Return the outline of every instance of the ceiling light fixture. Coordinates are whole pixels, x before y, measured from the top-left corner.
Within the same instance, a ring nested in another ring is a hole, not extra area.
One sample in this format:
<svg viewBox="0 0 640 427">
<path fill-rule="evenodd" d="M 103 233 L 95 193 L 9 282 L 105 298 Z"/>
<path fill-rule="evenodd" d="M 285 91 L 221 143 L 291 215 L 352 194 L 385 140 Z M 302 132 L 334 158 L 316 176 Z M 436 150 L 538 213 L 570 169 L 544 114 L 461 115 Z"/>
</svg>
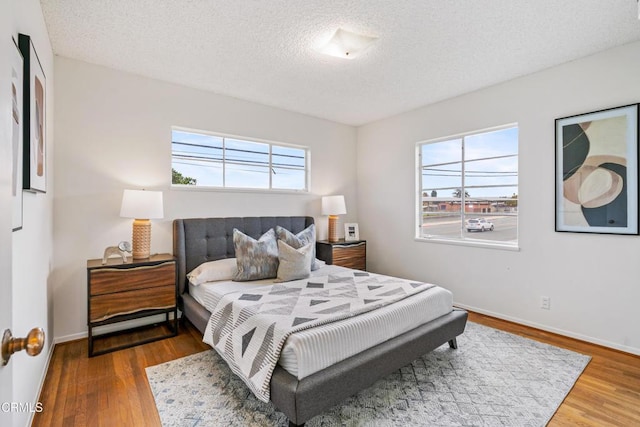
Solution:
<svg viewBox="0 0 640 427">
<path fill-rule="evenodd" d="M 320 52 L 329 55 L 347 59 L 351 59 L 361 53 L 373 43 L 378 38 L 375 37 L 358 34 L 348 31 L 342 29 L 338 29 L 326 44 L 317 49 Z"/>
</svg>

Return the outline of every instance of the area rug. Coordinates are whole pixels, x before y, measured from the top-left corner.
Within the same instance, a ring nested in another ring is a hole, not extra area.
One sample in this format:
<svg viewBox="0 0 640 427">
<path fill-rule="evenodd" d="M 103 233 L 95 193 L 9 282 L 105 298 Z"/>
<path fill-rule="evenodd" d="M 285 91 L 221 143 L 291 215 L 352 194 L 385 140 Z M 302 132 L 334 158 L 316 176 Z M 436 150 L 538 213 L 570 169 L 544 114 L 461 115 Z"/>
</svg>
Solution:
<svg viewBox="0 0 640 427">
<path fill-rule="evenodd" d="M 444 345 L 322 414 L 311 419 L 305 425 L 311 427 L 328 426 L 543 426 L 547 424 L 589 362 L 590 357 L 477 324 L 468 322 L 465 332 L 458 339 L 458 350 L 453 350 Z M 257 400 L 241 380 L 234 375 L 214 350 L 210 350 L 148 368 L 146 372 L 163 426 L 288 426 L 288 419 L 272 405 Z"/>
</svg>

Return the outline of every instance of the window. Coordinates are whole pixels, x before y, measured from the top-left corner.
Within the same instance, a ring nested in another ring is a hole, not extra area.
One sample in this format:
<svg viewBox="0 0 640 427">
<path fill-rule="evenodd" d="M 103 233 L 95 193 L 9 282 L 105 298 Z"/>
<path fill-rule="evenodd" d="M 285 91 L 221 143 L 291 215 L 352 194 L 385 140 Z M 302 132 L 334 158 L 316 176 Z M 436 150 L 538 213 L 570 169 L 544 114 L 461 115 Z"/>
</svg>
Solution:
<svg viewBox="0 0 640 427">
<path fill-rule="evenodd" d="M 469 242 L 508 246 L 517 246 L 518 238 L 518 131 L 517 124 L 498 128 L 418 143 L 417 147 L 418 167 L 418 238 Z"/>
<path fill-rule="evenodd" d="M 309 154 L 307 148 L 227 136 L 181 130 L 173 128 L 172 133 L 172 185 L 222 188 L 308 191 L 308 162 Z"/>
</svg>

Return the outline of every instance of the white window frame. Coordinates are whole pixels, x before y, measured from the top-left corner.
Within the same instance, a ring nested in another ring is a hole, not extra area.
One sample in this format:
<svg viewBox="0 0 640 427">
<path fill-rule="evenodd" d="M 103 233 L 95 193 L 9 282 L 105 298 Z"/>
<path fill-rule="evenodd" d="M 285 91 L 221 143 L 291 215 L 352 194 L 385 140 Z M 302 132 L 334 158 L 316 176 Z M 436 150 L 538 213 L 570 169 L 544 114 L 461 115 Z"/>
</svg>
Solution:
<svg viewBox="0 0 640 427">
<path fill-rule="evenodd" d="M 513 128 L 519 129 L 518 123 L 511 123 L 509 124 L 462 133 L 439 138 L 420 141 L 416 143 L 415 152 L 416 179 L 415 184 L 416 188 L 415 192 L 416 196 L 414 207 L 416 211 L 415 222 L 415 233 L 414 240 L 422 242 L 427 242 L 466 246 L 472 246 L 508 250 L 519 251 L 519 200 L 520 196 L 518 183 L 518 218 L 516 232 L 517 237 L 515 242 L 505 242 L 494 240 L 481 240 L 470 238 L 465 238 L 462 232 L 460 237 L 452 238 L 436 235 L 422 236 L 423 214 L 422 153 L 421 147 L 426 144 L 430 144 L 458 139 L 463 139 L 460 159 L 461 163 L 461 204 L 465 207 L 465 189 L 471 187 L 465 187 L 465 169 L 464 146 L 464 138 L 480 134 L 503 130 Z M 465 216 L 465 209 L 461 209 L 459 221 L 462 228 L 463 227 Z M 520 148 L 519 137 L 518 140 L 518 163 L 519 165 Z M 518 180 L 519 178 L 519 166 L 518 168 Z"/>
<path fill-rule="evenodd" d="M 227 164 L 232 162 L 227 162 L 226 157 L 226 151 L 223 149 L 223 156 L 221 161 L 223 186 L 194 185 L 180 184 L 174 184 L 171 179 L 171 185 L 172 189 L 226 191 L 243 192 L 241 191 L 258 192 L 281 193 L 299 193 L 308 194 L 310 191 L 310 175 L 311 155 L 310 148 L 306 146 L 285 143 L 251 137 L 216 132 L 173 126 L 171 129 L 171 135 L 175 131 L 209 136 L 223 139 L 223 146 L 224 148 L 224 140 L 231 139 L 249 143 L 268 144 L 268 169 L 272 170 L 272 155 L 273 147 L 280 147 L 304 150 L 305 154 L 304 172 L 305 176 L 303 189 L 273 188 L 273 175 L 269 173 L 268 188 L 256 187 L 241 187 L 227 186 L 226 182 L 227 178 L 226 173 Z M 173 168 L 174 155 L 173 154 L 173 137 L 171 137 L 171 167 Z"/>
</svg>

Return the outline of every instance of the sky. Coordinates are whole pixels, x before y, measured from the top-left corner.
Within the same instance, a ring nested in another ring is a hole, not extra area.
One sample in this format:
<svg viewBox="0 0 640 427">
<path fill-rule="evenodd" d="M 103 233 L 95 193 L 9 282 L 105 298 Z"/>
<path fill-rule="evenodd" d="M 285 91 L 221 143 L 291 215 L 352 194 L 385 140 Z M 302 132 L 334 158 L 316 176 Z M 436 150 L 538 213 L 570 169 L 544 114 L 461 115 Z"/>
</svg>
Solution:
<svg viewBox="0 0 640 427">
<path fill-rule="evenodd" d="M 223 151 L 226 150 L 225 186 L 237 188 L 269 188 L 270 175 L 273 188 L 299 190 L 305 190 L 305 170 L 306 152 L 304 148 L 272 145 L 272 168 L 269 168 L 269 143 L 242 140 L 237 138 L 190 132 L 174 129 L 172 133 L 172 167 L 185 176 L 196 179 L 198 186 L 223 187 Z M 503 129 L 464 136 L 465 160 L 465 189 L 471 198 L 489 198 L 510 197 L 517 192 L 518 158 L 518 127 Z M 430 195 L 434 189 L 440 197 L 451 197 L 454 191 L 462 187 L 462 153 L 463 137 L 421 145 L 422 163 L 422 189 Z"/>
<path fill-rule="evenodd" d="M 473 198 L 484 198 L 509 197 L 517 193 L 518 173 L 518 131 L 517 127 L 503 129 L 471 135 L 464 137 L 465 179 L 466 192 Z M 434 189 L 439 197 L 452 197 L 453 191 L 462 187 L 462 155 L 463 137 L 421 145 L 422 171 L 422 190 L 430 195 Z"/>
<path fill-rule="evenodd" d="M 271 144 L 271 168 L 269 168 L 269 143 L 250 141 L 227 137 L 189 132 L 173 129 L 172 134 L 172 168 L 185 176 L 196 179 L 199 186 L 223 187 L 223 151 L 225 155 L 226 164 L 224 169 L 226 174 L 224 182 L 226 187 L 243 188 L 269 188 L 269 177 L 271 176 L 273 188 L 282 189 L 301 190 L 305 189 L 305 174 L 306 150 L 302 148 Z"/>
</svg>

